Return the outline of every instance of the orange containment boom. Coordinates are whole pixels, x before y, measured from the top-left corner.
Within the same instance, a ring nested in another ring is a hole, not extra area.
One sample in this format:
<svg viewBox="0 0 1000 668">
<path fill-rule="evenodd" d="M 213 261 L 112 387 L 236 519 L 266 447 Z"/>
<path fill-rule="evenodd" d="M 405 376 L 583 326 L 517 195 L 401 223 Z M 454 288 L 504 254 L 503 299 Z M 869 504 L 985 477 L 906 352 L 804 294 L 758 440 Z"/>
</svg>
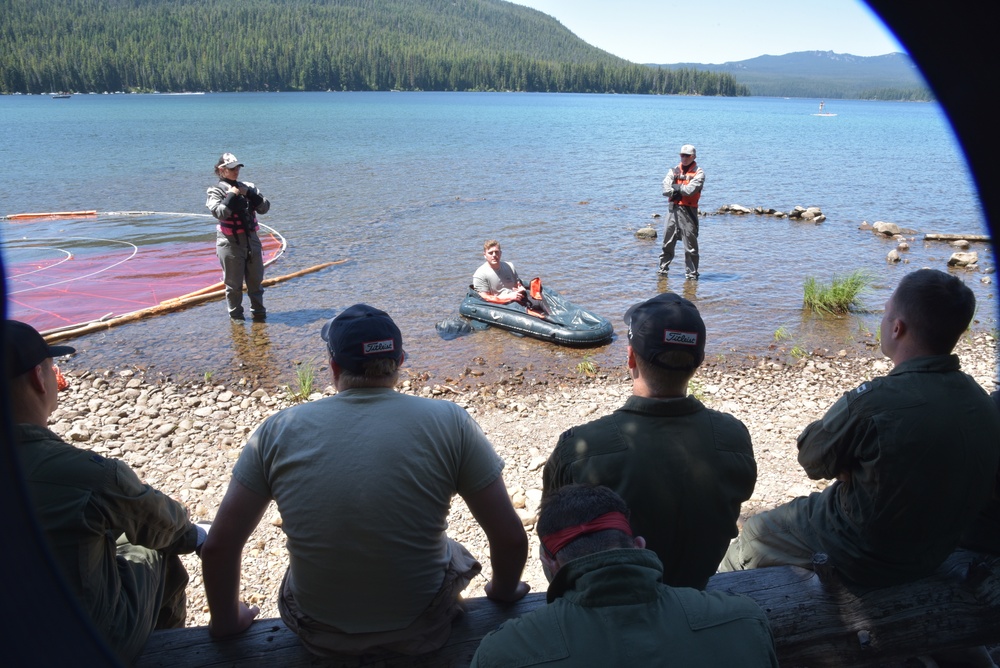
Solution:
<svg viewBox="0 0 1000 668">
<path fill-rule="evenodd" d="M 97 210 L 86 210 L 84 211 L 50 212 L 34 213 L 28 213 L 12 214 L 4 217 L 8 220 L 23 220 L 68 217 L 97 216 Z"/>
</svg>

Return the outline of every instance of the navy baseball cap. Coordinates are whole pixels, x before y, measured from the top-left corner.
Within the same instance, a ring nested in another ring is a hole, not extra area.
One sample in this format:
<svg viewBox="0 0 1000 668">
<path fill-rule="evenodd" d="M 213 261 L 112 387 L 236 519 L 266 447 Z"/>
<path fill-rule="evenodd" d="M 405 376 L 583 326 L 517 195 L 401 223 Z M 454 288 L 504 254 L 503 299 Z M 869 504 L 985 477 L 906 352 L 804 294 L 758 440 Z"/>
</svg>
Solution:
<svg viewBox="0 0 1000 668">
<path fill-rule="evenodd" d="M 363 364 L 367 359 L 390 358 L 400 363 L 404 355 L 401 332 L 387 313 L 365 304 L 359 303 L 346 309 L 325 324 L 322 330 L 322 337 L 326 343 L 331 356 L 338 365 L 350 372 L 357 374 L 363 373 Z"/>
<path fill-rule="evenodd" d="M 14 320 L 5 320 L 5 354 L 7 369 L 7 378 L 13 379 L 29 371 L 48 358 L 53 358 L 71 354 L 76 352 L 75 348 L 68 346 L 49 346 L 39 332 L 26 323 Z"/>
<path fill-rule="evenodd" d="M 663 293 L 644 302 L 632 306 L 625 312 L 624 321 L 628 328 L 629 344 L 638 355 L 653 365 L 672 370 L 690 370 L 700 365 L 704 359 L 706 331 L 705 325 L 695 305 L 675 293 Z M 681 367 L 662 364 L 656 361 L 656 355 L 666 351 L 679 351 L 692 353 L 694 365 Z"/>
</svg>

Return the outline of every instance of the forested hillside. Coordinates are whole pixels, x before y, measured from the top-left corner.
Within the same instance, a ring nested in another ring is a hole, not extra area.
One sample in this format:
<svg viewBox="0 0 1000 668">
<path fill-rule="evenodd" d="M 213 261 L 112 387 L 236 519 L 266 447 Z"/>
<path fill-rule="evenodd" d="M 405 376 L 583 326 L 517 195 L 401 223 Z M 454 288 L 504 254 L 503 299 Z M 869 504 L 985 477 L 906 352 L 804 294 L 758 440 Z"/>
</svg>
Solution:
<svg viewBox="0 0 1000 668">
<path fill-rule="evenodd" d="M 666 69 L 633 64 L 586 44 L 555 20 L 535 10 L 499 0 L 0 0 L 0 93 L 139 91 L 355 90 L 490 90 L 747 95 L 749 89 L 736 83 L 732 76 L 688 68 Z"/>
</svg>

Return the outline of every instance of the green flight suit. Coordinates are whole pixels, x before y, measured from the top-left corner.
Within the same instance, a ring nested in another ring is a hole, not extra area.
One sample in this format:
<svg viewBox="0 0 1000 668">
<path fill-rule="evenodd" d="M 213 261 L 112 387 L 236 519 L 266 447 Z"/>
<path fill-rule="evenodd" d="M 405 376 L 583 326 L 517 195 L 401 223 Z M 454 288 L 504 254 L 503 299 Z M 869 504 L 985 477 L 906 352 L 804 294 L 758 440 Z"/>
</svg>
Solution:
<svg viewBox="0 0 1000 668">
<path fill-rule="evenodd" d="M 729 593 L 670 587 L 662 583 L 662 564 L 652 551 L 637 549 L 618 549 L 594 553 L 568 562 L 556 574 L 548 590 L 546 606 L 505 623 L 485 636 L 469 668 L 558 667 L 668 666 L 702 668 L 739 666 L 743 668 L 774 667 L 778 665 L 767 617 L 752 599 Z"/>
<path fill-rule="evenodd" d="M 655 552 L 664 564 L 663 582 L 671 586 L 704 588 L 736 534 L 741 503 L 750 497 L 756 484 L 757 469 L 750 436 L 744 424 L 732 416 L 706 407 L 693 396 L 674 399 L 654 399 L 632 396 L 612 414 L 563 432 L 543 471 L 543 487 L 545 492 L 573 483 L 601 484 L 614 490 L 628 504 L 633 531 L 647 540 L 647 548 Z"/>
<path fill-rule="evenodd" d="M 1000 455 L 1000 415 L 983 389 L 961 369 L 957 355 L 916 357 L 896 366 L 890 374 L 865 383 L 842 396 L 821 419 L 809 425 L 798 438 L 799 461 L 810 479 L 838 479 L 824 491 L 811 494 L 750 518 L 727 553 L 721 571 L 786 564 L 810 567 L 813 552 L 827 553 L 831 564 L 844 576 L 864 586 L 884 586 L 918 579 L 930 574 L 958 545 L 960 536 L 991 498 Z"/>
<path fill-rule="evenodd" d="M 108 643 L 126 663 L 132 663 L 141 652 L 152 629 L 183 626 L 185 619 L 185 588 L 188 576 L 177 554 L 194 552 L 198 531 L 188 520 L 184 506 L 141 482 L 133 471 L 123 462 L 69 445 L 48 429 L 28 424 L 17 424 L 14 433 L 24 479 L 35 508 L 36 517 L 65 580 Z"/>
</svg>

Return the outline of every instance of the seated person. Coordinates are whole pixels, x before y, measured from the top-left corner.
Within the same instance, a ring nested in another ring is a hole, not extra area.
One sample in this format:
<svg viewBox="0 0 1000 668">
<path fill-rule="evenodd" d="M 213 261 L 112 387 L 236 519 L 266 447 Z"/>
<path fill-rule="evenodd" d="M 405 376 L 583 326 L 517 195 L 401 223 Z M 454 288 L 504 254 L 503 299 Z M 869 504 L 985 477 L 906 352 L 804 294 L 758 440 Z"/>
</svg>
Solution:
<svg viewBox="0 0 1000 668">
<path fill-rule="evenodd" d="M 720 571 L 783 565 L 811 568 L 813 553 L 825 553 L 840 575 L 862 586 L 879 587 L 912 581 L 929 575 L 955 550 L 967 529 L 993 498 L 1000 455 L 1000 416 L 991 399 L 972 377 L 960 371 L 960 359 L 951 352 L 975 314 L 975 295 L 959 278 L 937 270 L 923 269 L 906 274 L 886 303 L 881 326 L 881 349 L 896 365 L 889 374 L 864 383 L 843 395 L 820 420 L 808 425 L 798 438 L 798 461 L 811 479 L 835 479 L 825 490 L 799 498 L 749 518 L 727 552 Z"/>
<path fill-rule="evenodd" d="M 152 629 L 183 627 L 186 615 L 185 588 L 189 578 L 177 554 L 194 552 L 206 532 L 192 524 L 183 505 L 140 481 L 129 465 L 68 444 L 47 428 L 47 420 L 58 405 L 58 392 L 67 386 L 51 358 L 76 352 L 71 346 L 48 346 L 40 334 L 28 324 L 7 319 L 5 329 L 7 377 L 10 389 L 14 442 L 28 492 L 55 563 L 59 565 L 67 585 L 102 636 L 123 662 L 130 665 L 140 654 Z"/>
<path fill-rule="evenodd" d="M 532 280 L 530 293 L 521 281 L 512 263 L 501 261 L 502 252 L 499 242 L 491 239 L 484 242 L 484 258 L 486 262 L 477 269 L 473 277 L 473 288 L 484 301 L 500 304 L 515 302 L 525 306 L 529 311 L 544 312 L 544 307 L 542 303 L 541 282 L 537 278 Z"/>
<path fill-rule="evenodd" d="M 708 408 L 688 392 L 689 384 L 705 358 L 706 326 L 695 305 L 674 293 L 664 293 L 632 307 L 624 315 L 628 328 L 627 367 L 632 380 L 632 395 L 616 412 L 564 431 L 543 470 L 544 493 L 572 483 L 600 484 L 611 488 L 624 499 L 632 511 L 631 524 L 663 562 L 663 582 L 674 587 L 704 588 L 737 533 L 741 504 L 751 497 L 758 477 L 751 437 L 745 425 L 732 415 Z"/>
<path fill-rule="evenodd" d="M 482 567 L 468 550 L 445 533 L 453 496 L 460 494 L 487 536 L 493 574 L 484 591 L 493 600 L 512 603 L 526 595 L 529 585 L 519 580 L 527 555 L 528 539 L 510 501 L 501 473 L 504 464 L 478 425 L 466 411 L 454 403 L 399 393 L 395 388 L 405 355 L 400 330 L 386 312 L 358 303 L 329 321 L 322 330 L 336 395 L 290 407 L 267 418 L 250 437 L 234 467 L 232 478 L 202 551 L 204 585 L 211 614 L 209 630 L 213 637 L 233 636 L 249 627 L 259 610 L 240 601 L 241 553 L 272 499 L 280 510 L 290 560 L 277 597 L 281 618 L 310 652 L 322 656 L 398 653 L 417 656 L 439 648 L 448 640 L 454 619 L 462 613 L 461 593 Z"/>
<path fill-rule="evenodd" d="M 645 545 L 643 537 L 633 537 L 624 500 L 607 487 L 575 484 L 558 488 L 543 497 L 537 528 L 542 544 L 540 559 L 552 577 L 547 594 L 548 605 L 504 623 L 484 638 L 471 663 L 471 668 L 546 666 L 710 666 L 773 667 L 778 665 L 767 617 L 754 601 L 742 595 L 672 587 L 662 583 L 662 563 Z"/>
<path fill-rule="evenodd" d="M 998 468 L 993 495 L 986 507 L 978 514 L 960 540 L 959 547 L 975 551 L 996 554 L 1000 554 L 1000 468 Z M 1000 391 L 994 391 L 991 395 L 995 405 L 1000 409 Z M 993 444 L 1000 451 L 1000 440 Z"/>
</svg>

